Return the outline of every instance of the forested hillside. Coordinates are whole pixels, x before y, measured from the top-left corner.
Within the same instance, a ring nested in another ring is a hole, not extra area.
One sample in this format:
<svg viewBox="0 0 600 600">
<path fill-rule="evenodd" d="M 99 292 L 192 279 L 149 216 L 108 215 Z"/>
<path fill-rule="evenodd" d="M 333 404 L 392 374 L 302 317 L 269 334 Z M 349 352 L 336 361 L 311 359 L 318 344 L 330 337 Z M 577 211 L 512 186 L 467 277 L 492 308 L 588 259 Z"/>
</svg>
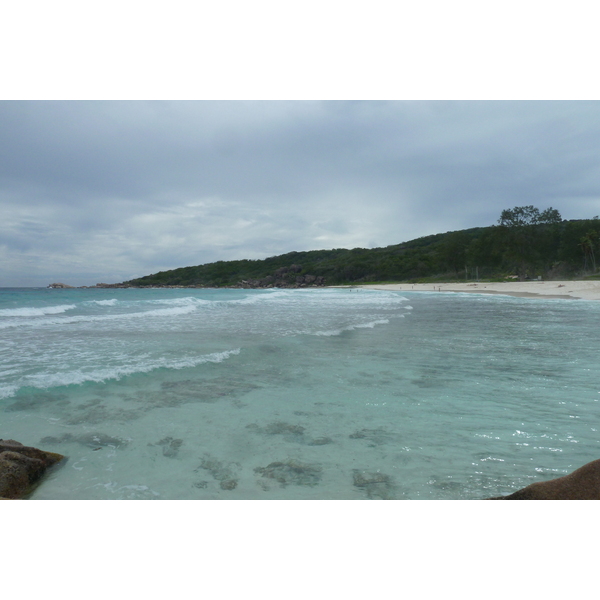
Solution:
<svg viewBox="0 0 600 600">
<path fill-rule="evenodd" d="M 116 286 L 291 287 L 394 281 L 415 282 L 425 280 L 503 279 L 508 277 L 553 279 L 593 276 L 597 273 L 597 256 L 600 251 L 600 219 L 564 221 L 556 210 L 548 209 L 542 212 L 532 206 L 504 210 L 497 225 L 428 236 L 384 248 L 366 249 L 340 249 L 293 252 L 260 260 L 222 261 L 161 272 L 122 283 Z"/>
</svg>

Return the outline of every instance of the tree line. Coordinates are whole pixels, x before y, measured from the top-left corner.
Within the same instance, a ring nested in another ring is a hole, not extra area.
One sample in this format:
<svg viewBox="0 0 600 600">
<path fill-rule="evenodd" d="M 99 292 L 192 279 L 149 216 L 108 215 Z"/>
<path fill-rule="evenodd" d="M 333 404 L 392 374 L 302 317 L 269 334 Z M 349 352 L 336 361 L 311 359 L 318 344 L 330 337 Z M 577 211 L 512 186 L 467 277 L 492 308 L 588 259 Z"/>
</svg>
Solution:
<svg viewBox="0 0 600 600">
<path fill-rule="evenodd" d="M 273 275 L 294 266 L 293 272 L 298 281 L 311 281 L 313 277 L 328 285 L 374 282 L 403 282 L 468 280 L 478 278 L 497 280 L 516 278 L 522 280 L 534 278 L 555 279 L 597 276 L 597 258 L 600 251 L 600 218 L 564 221 L 557 210 L 551 208 L 541 211 L 532 205 L 503 210 L 496 225 L 427 236 L 396 245 L 371 249 L 357 248 L 293 252 L 260 260 L 223 261 L 165 271 L 117 284 L 121 286 L 187 286 L 210 287 L 240 286 L 243 280 L 271 280 Z M 286 285 L 293 288 L 295 279 L 288 279 Z"/>
</svg>

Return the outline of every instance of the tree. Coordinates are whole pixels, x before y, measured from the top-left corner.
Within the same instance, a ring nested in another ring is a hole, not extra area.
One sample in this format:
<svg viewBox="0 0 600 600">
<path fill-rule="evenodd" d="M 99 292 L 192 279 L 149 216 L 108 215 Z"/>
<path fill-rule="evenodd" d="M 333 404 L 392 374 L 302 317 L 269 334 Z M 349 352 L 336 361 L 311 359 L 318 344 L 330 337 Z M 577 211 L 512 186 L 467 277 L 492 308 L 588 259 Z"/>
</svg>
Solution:
<svg viewBox="0 0 600 600">
<path fill-rule="evenodd" d="M 597 243 L 598 237 L 598 233 L 593 230 L 589 230 L 585 235 L 580 238 L 580 246 L 584 253 L 584 269 L 587 269 L 587 265 L 588 257 L 591 259 L 592 271 L 594 274 L 596 271 L 596 262 L 594 250 Z"/>
<path fill-rule="evenodd" d="M 503 239 L 506 257 L 516 265 L 517 272 L 520 280 L 525 280 L 527 269 L 533 267 L 539 257 L 543 245 L 545 229 L 549 226 L 560 224 L 562 220 L 559 211 L 550 207 L 542 212 L 533 205 L 503 210 L 498 222 L 503 233 Z"/>
<path fill-rule="evenodd" d="M 513 228 L 531 225 L 550 224 L 556 224 L 562 221 L 559 211 L 550 207 L 542 212 L 532 205 L 520 207 L 503 210 L 498 225 Z"/>
<path fill-rule="evenodd" d="M 466 262 L 466 251 L 472 238 L 464 231 L 458 231 L 456 232 L 448 233 L 440 245 L 440 252 L 441 258 L 446 267 L 453 269 L 457 278 L 460 270 L 463 269 Z"/>
</svg>

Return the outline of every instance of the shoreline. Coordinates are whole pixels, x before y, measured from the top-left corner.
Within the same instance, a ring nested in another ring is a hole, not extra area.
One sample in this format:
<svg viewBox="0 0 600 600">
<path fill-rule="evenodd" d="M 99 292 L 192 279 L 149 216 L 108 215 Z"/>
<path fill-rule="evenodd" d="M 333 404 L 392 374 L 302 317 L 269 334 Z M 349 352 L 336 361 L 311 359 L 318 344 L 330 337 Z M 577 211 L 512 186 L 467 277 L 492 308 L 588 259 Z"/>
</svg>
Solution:
<svg viewBox="0 0 600 600">
<path fill-rule="evenodd" d="M 596 301 L 600 301 L 600 280 L 595 281 L 573 280 L 558 280 L 554 281 L 497 282 L 445 283 L 414 283 L 359 284 L 322 286 L 293 286 L 282 288 L 273 285 L 273 289 L 324 288 L 385 290 L 392 291 L 419 292 L 430 292 L 435 291 L 461 293 L 496 294 L 526 298 L 563 299 L 578 299 Z M 264 287 L 250 288 L 242 288 L 235 286 L 226 286 L 222 288 L 213 288 L 201 286 L 122 286 L 118 284 L 105 284 L 101 286 L 88 286 L 76 287 L 68 286 L 69 289 L 269 289 Z M 49 288 L 29 288 L 32 289 L 53 289 Z"/>
<path fill-rule="evenodd" d="M 366 289 L 414 292 L 433 291 L 464 293 L 497 294 L 527 298 L 560 299 L 567 299 L 600 300 L 600 281 L 528 281 L 524 282 L 494 282 L 462 283 L 400 284 L 382 284 L 347 286 L 342 287 L 349 287 Z"/>
</svg>

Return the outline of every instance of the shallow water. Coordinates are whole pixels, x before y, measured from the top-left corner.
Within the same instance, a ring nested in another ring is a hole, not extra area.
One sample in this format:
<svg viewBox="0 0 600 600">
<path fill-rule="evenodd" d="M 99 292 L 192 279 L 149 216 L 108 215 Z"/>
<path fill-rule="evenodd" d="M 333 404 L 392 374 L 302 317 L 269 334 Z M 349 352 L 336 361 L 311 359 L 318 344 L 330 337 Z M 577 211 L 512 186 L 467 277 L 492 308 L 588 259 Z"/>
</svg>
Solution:
<svg viewBox="0 0 600 600">
<path fill-rule="evenodd" d="M 67 455 L 70 459 L 47 477 L 32 499 L 468 499 L 507 494 L 534 481 L 558 477 L 600 456 L 600 383 L 598 374 L 600 303 L 571 300 L 524 299 L 492 295 L 394 292 L 340 289 L 280 290 L 0 290 L 0 436 Z"/>
</svg>

